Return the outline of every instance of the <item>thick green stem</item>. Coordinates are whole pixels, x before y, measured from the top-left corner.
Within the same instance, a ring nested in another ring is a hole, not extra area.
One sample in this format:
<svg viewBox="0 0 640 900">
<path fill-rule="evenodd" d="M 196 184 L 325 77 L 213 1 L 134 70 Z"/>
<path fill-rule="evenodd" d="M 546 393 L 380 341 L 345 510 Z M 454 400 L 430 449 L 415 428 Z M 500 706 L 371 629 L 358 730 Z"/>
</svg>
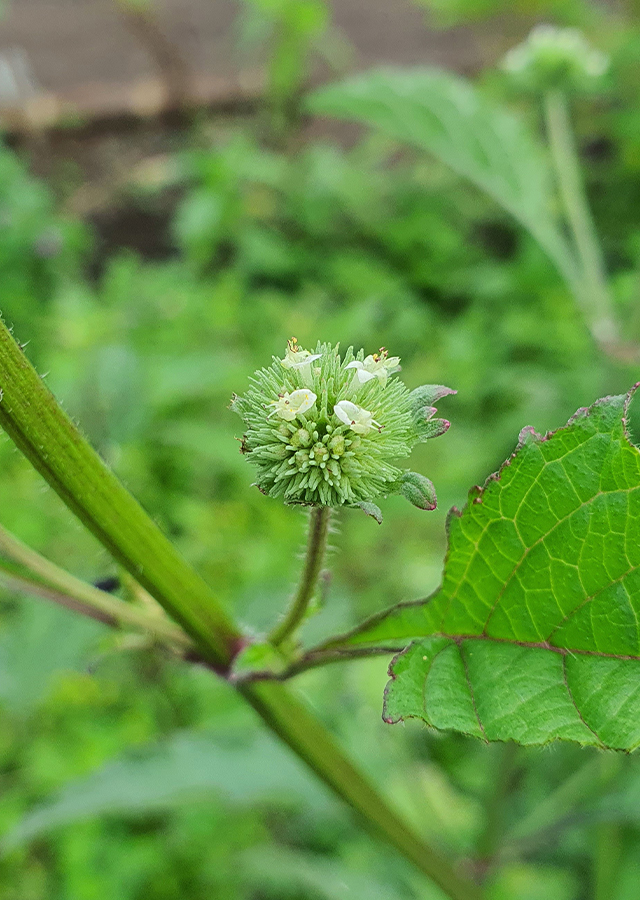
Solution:
<svg viewBox="0 0 640 900">
<path fill-rule="evenodd" d="M 80 580 L 43 557 L 0 526 L 0 580 L 12 588 L 27 593 L 34 593 L 116 627 L 131 627 L 144 631 L 160 641 L 185 650 L 193 649 L 193 642 L 182 629 L 162 614 L 156 615 L 148 610 L 125 602 Z M 26 569 L 37 578 L 31 578 L 2 566 L 1 556 Z"/>
<path fill-rule="evenodd" d="M 482 900 L 480 888 L 460 873 L 447 861 L 418 837 L 336 745 L 326 728 L 280 683 L 270 682 L 254 682 L 238 689 L 275 733 L 301 757 L 327 785 L 355 810 L 368 828 L 384 838 L 442 889 L 453 900 Z"/>
<path fill-rule="evenodd" d="M 203 656 L 216 667 L 226 670 L 241 639 L 240 635 L 223 611 L 211 589 L 184 561 L 178 552 L 83 438 L 32 367 L 4 324 L 0 322 L 0 424 L 19 448 L 70 508 L 132 576 L 174 617 L 193 638 Z"/>
<path fill-rule="evenodd" d="M 582 269 L 582 302 L 588 325 L 597 342 L 603 346 L 614 344 L 620 339 L 612 305 L 601 247 L 590 211 L 581 174 L 580 163 L 576 148 L 565 94 L 558 89 L 546 93 L 544 97 L 544 109 L 548 139 L 560 193 Z"/>
<path fill-rule="evenodd" d="M 212 591 L 181 557 L 162 533 L 94 452 L 58 405 L 0 320 L 0 424 L 69 507 L 135 579 L 191 634 L 203 658 L 225 674 L 236 650 L 241 643 L 241 635 L 219 605 Z M 450 862 L 423 842 L 375 790 L 337 746 L 323 725 L 281 683 L 267 682 L 236 686 L 267 724 L 332 790 L 358 813 L 370 829 L 386 839 L 439 886 L 453 900 L 480 900 L 479 888 L 457 872 Z"/>
<path fill-rule="evenodd" d="M 280 646 L 290 636 L 294 633 L 305 617 L 311 600 L 314 594 L 326 551 L 327 541 L 331 511 L 329 507 L 315 507 L 311 510 L 308 542 L 304 566 L 299 586 L 290 608 L 283 619 L 274 629 L 268 640 L 276 647 Z"/>
</svg>

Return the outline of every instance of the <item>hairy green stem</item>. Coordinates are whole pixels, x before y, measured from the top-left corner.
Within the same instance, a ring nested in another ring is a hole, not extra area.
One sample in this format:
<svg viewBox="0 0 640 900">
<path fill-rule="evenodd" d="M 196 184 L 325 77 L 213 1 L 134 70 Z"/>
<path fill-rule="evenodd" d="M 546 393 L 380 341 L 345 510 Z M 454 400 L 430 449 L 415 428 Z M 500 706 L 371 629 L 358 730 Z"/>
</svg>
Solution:
<svg viewBox="0 0 640 900">
<path fill-rule="evenodd" d="M 114 617 L 104 611 L 80 602 L 66 594 L 25 575 L 19 574 L 0 560 L 0 585 L 9 591 L 30 596 L 36 596 L 50 601 L 110 626 L 116 627 L 118 623 Z"/>
<path fill-rule="evenodd" d="M 326 551 L 327 541 L 331 511 L 329 507 L 313 507 L 310 517 L 308 542 L 304 566 L 299 586 L 290 608 L 283 619 L 273 630 L 269 637 L 269 641 L 277 647 L 283 644 L 287 638 L 293 634 L 304 619 L 315 590 Z"/>
<path fill-rule="evenodd" d="M 589 327 L 597 342 L 605 346 L 614 344 L 620 339 L 612 305 L 601 247 L 589 207 L 581 174 L 580 163 L 573 135 L 566 96 L 561 90 L 551 90 L 544 95 L 544 110 L 547 133 L 558 185 L 568 224 L 572 233 L 582 270 L 582 302 Z"/>
<path fill-rule="evenodd" d="M 278 675 L 277 679 L 282 681 L 287 680 L 311 669 L 318 668 L 336 663 L 376 657 L 383 655 L 387 657 L 397 654 L 406 648 L 406 643 L 399 643 L 394 647 L 387 645 L 380 646 L 348 647 L 316 651 L 312 650 L 293 660 L 282 674 Z"/>
<path fill-rule="evenodd" d="M 210 588 L 197 575 L 95 453 L 57 403 L 0 320 L 0 424 L 68 506 L 136 580 L 184 627 L 185 631 L 191 635 L 202 658 L 225 675 L 242 640 L 239 630 L 227 617 Z M 236 686 L 265 722 L 333 791 L 357 812 L 369 828 L 384 838 L 437 884 L 453 900 L 480 900 L 479 887 L 456 871 L 453 865 L 414 833 L 336 745 L 327 729 L 281 683 L 261 682 Z"/>
<path fill-rule="evenodd" d="M 193 649 L 193 642 L 185 632 L 161 613 L 157 615 L 141 607 L 130 604 L 82 581 L 54 564 L 20 541 L 0 525 L 0 579 L 21 592 L 37 594 L 116 627 L 131 627 L 144 631 L 160 641 L 185 650 Z M 18 572 L 6 569 L 2 564 L 1 556 L 26 569 L 37 578 L 28 578 Z"/>
</svg>

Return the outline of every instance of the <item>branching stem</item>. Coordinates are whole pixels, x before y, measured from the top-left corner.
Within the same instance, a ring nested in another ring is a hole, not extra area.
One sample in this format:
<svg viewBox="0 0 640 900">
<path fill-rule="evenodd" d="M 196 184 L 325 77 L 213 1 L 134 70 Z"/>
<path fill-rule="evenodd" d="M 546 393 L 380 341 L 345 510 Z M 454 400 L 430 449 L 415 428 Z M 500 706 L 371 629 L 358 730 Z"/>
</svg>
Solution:
<svg viewBox="0 0 640 900">
<path fill-rule="evenodd" d="M 101 461 L 56 402 L 0 320 L 0 425 L 67 505 L 112 554 L 170 615 L 174 616 L 193 639 L 200 657 L 224 676 L 243 640 L 239 628 L 230 620 L 211 589 L 184 560 L 137 503 Z M 334 741 L 324 725 L 282 683 L 266 682 L 238 686 L 238 690 L 265 722 L 340 798 L 350 805 L 371 831 L 380 835 L 437 884 L 451 900 L 480 900 L 481 890 L 407 824 Z M 298 598 L 310 598 L 322 563 L 328 527 L 328 511 L 314 510 L 311 540 L 315 549 L 307 558 Z"/>
<path fill-rule="evenodd" d="M 125 602 L 80 580 L 43 557 L 0 525 L 0 581 L 12 589 L 46 598 L 103 622 L 108 625 L 130 627 L 146 632 L 154 638 L 184 650 L 191 650 L 194 646 L 193 642 L 183 630 L 169 619 L 158 609 L 158 613 Z M 26 576 L 3 565 L 2 557 L 27 570 L 33 577 Z"/>
<path fill-rule="evenodd" d="M 290 608 L 283 619 L 274 629 L 269 638 L 270 642 L 277 647 L 283 644 L 296 630 L 304 619 L 315 590 L 326 551 L 330 517 L 331 511 L 329 507 L 313 507 L 310 515 L 309 536 L 304 566 L 299 586 Z"/>
</svg>

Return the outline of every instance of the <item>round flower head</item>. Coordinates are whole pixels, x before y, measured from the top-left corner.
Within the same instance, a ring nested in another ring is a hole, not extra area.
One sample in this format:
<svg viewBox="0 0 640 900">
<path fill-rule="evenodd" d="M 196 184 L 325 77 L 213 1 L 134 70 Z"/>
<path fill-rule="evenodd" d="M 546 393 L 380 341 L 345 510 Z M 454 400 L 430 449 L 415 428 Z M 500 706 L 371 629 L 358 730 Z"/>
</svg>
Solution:
<svg viewBox="0 0 640 900">
<path fill-rule="evenodd" d="M 560 28 L 546 24 L 535 26 L 524 42 L 510 50 L 503 59 L 502 68 L 513 77 L 514 81 L 526 90 L 543 91 L 552 89 L 573 90 L 588 90 L 605 74 L 609 66 L 609 60 L 605 54 L 591 46 L 579 30 L 572 28 Z"/>
<path fill-rule="evenodd" d="M 272 365 L 256 372 L 245 395 L 233 398 L 231 408 L 242 417 L 246 429 L 240 449 L 257 469 L 257 486 L 264 493 L 288 503 L 318 506 L 359 506 L 379 520 L 380 513 L 372 500 L 393 493 L 401 493 L 418 507 L 428 509 L 436 507 L 434 486 L 423 476 L 400 469 L 395 462 L 408 456 L 416 443 L 444 434 L 450 422 L 435 417 L 434 401 L 454 392 L 447 387 L 427 385 L 410 392 L 400 380 L 391 376 L 399 369 L 399 357 L 389 357 L 384 347 L 378 354 L 366 356 L 362 350 L 355 355 L 350 347 L 341 360 L 337 347 L 319 343 L 313 353 L 300 348 L 292 338 L 282 359 L 274 357 Z"/>
</svg>

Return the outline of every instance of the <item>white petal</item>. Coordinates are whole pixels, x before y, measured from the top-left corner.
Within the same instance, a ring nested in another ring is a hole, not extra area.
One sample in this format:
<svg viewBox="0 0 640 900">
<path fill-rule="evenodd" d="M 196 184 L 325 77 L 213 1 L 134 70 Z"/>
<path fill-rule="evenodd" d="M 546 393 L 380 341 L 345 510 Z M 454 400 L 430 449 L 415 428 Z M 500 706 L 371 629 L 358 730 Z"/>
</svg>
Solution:
<svg viewBox="0 0 640 900">
<path fill-rule="evenodd" d="M 352 403 L 351 401 L 344 400 L 337 403 L 334 407 L 334 413 L 343 423 L 351 426 L 356 419 L 361 409 L 357 405 Z"/>
<path fill-rule="evenodd" d="M 298 362 L 291 363 L 289 367 L 294 369 L 303 367 L 320 358 L 322 354 L 317 354 L 311 355 L 310 355 Z"/>
<path fill-rule="evenodd" d="M 304 413 L 312 407 L 317 399 L 317 395 L 312 391 L 305 389 L 298 389 L 290 394 L 289 400 L 292 408 L 298 414 Z"/>
</svg>

